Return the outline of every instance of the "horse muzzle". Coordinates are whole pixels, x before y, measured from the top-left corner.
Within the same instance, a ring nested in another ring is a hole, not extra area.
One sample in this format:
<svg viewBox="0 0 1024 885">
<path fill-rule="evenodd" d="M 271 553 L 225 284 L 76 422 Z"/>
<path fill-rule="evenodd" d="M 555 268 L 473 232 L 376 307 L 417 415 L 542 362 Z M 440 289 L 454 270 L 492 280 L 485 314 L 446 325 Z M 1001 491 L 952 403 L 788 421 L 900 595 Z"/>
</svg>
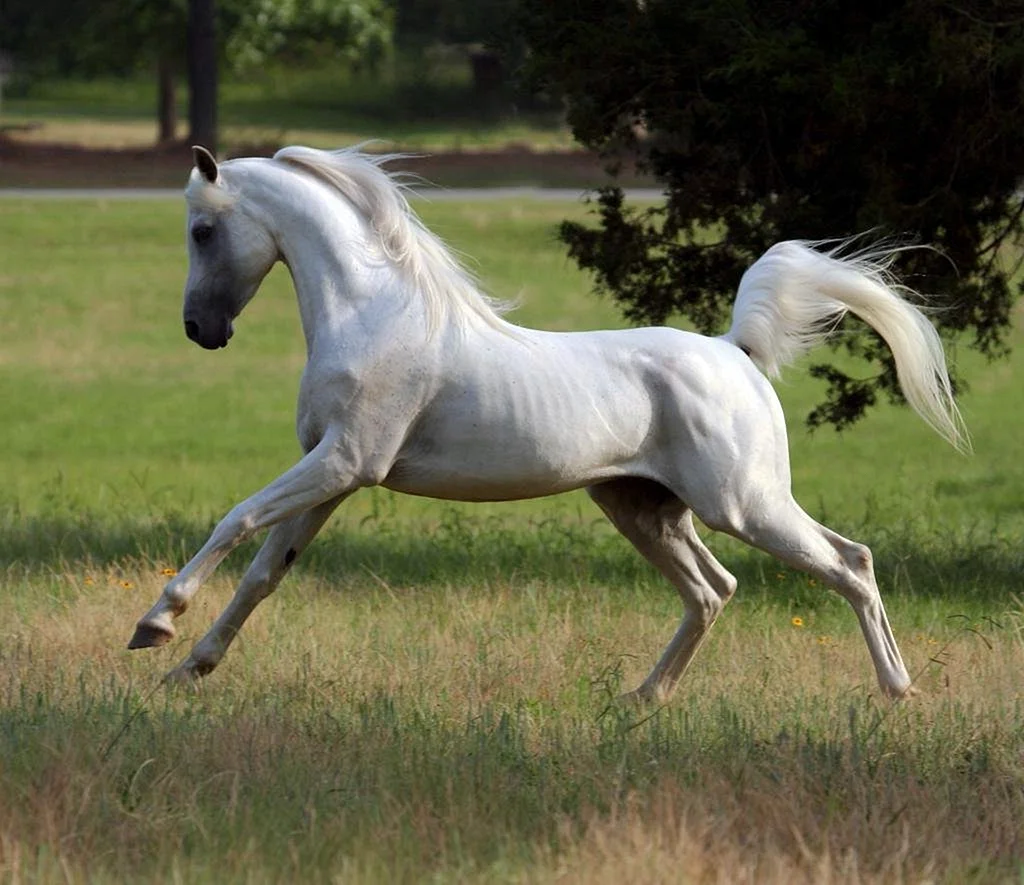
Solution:
<svg viewBox="0 0 1024 885">
<path fill-rule="evenodd" d="M 192 318 L 186 317 L 184 321 L 185 333 L 188 339 L 208 350 L 213 350 L 226 347 L 233 334 L 233 325 L 231 320 L 227 319 L 220 323 L 201 323 Z"/>
</svg>

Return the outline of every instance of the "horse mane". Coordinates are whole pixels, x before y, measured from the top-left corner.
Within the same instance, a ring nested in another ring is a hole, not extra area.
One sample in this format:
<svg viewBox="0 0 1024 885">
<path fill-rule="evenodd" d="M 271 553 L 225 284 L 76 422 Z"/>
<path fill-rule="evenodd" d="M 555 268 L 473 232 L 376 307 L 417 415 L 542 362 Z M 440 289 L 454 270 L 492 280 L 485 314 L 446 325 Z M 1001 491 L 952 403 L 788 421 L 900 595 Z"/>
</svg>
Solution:
<svg viewBox="0 0 1024 885">
<path fill-rule="evenodd" d="M 362 214 L 378 237 L 385 255 L 407 275 L 421 293 L 426 304 L 428 328 L 431 332 L 439 328 L 446 316 L 465 321 L 467 314 L 477 316 L 496 329 L 506 331 L 510 328 L 500 317 L 514 306 L 510 303 L 491 298 L 481 292 L 476 278 L 453 255 L 443 241 L 425 226 L 408 202 L 405 183 L 382 167 L 388 162 L 400 158 L 402 154 L 368 154 L 355 147 L 332 151 L 290 145 L 277 151 L 272 159 L 307 172 L 334 188 Z"/>
</svg>

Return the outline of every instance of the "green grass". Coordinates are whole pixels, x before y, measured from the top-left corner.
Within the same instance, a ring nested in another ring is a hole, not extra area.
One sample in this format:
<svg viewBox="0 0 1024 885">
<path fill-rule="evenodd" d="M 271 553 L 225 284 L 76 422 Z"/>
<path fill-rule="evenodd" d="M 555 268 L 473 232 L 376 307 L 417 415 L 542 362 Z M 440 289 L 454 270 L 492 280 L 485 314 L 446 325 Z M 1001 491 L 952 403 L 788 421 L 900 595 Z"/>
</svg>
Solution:
<svg viewBox="0 0 1024 885">
<path fill-rule="evenodd" d="M 877 698 L 867 652 L 847 605 L 808 579 L 717 535 L 708 542 L 741 584 L 671 705 L 645 720 L 608 703 L 644 676 L 676 625 L 680 608 L 672 590 L 609 528 L 582 494 L 515 504 L 455 505 L 366 491 L 350 499 L 275 595 L 253 616 L 224 662 L 198 694 L 168 693 L 156 684 L 223 607 L 254 546 L 235 551 L 181 620 L 182 637 L 168 649 L 130 654 L 123 645 L 165 580 L 160 572 L 189 558 L 219 516 L 294 461 L 293 409 L 303 347 L 287 276 L 277 270 L 240 320 L 230 348 L 207 354 L 181 334 L 182 208 L 174 203 L 1 201 L 0 206 L 0 465 L 0 882 L 679 882 L 1020 882 L 1024 867 L 1024 709 L 1021 705 L 1024 472 L 1020 459 L 1021 355 L 989 366 L 965 349 L 956 356 L 971 386 L 961 402 L 976 445 L 973 457 L 958 456 L 904 409 L 885 406 L 849 432 L 806 434 L 801 420 L 823 391 L 797 369 L 779 387 L 789 417 L 796 494 L 816 517 L 871 546 L 892 622 L 922 696 L 893 708 Z M 523 299 L 522 323 L 562 329 L 620 325 L 612 305 L 595 299 L 553 238 L 553 225 L 581 206 L 510 201 L 421 205 L 426 222 L 472 258 L 492 294 Z"/>
<path fill-rule="evenodd" d="M 510 143 L 527 144 L 537 148 L 571 148 L 573 139 L 557 111 L 522 112 L 507 96 L 496 105 L 484 106 L 473 93 L 468 64 L 453 61 L 425 72 L 400 59 L 386 65 L 378 74 L 354 74 L 338 66 L 311 69 L 274 67 L 235 74 L 226 71 L 220 87 L 219 119 L 226 144 L 299 142 L 332 147 L 373 137 L 408 148 L 433 151 L 505 146 Z M 95 144 L 111 138 L 118 143 L 135 144 L 153 140 L 157 102 L 155 78 L 136 77 L 117 79 L 33 81 L 5 95 L 2 122 L 15 125 L 47 125 L 57 138 L 60 132 Z M 187 116 L 187 94 L 183 83 L 178 90 L 178 108 L 183 121 Z"/>
</svg>

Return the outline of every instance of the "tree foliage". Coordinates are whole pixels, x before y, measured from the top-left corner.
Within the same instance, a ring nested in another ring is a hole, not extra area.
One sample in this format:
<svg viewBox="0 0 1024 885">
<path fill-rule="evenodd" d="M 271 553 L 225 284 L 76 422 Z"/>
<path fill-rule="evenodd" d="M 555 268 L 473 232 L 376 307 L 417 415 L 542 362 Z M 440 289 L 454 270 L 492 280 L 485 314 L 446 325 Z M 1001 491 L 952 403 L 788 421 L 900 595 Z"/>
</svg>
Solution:
<svg viewBox="0 0 1024 885">
<path fill-rule="evenodd" d="M 576 262 L 595 273 L 598 288 L 616 298 L 632 321 L 659 324 L 678 312 L 708 333 L 722 328 L 742 272 L 774 241 L 792 238 L 825 239 L 868 231 L 937 246 L 904 254 L 898 271 L 910 284 L 933 295 L 934 320 L 949 335 L 966 331 L 976 347 L 991 357 L 1003 353 L 1014 293 L 1004 248 L 1022 235 L 1021 177 L 1024 155 L 1024 4 L 997 0 L 567 0 L 523 0 L 520 27 L 532 54 L 526 73 L 534 85 L 564 96 L 573 132 L 582 143 L 605 154 L 613 171 L 627 156 L 665 185 L 665 204 L 643 211 L 627 208 L 617 187 L 602 188 L 597 201 L 598 228 L 566 222 L 560 232 Z M 839 346 L 874 363 L 878 372 L 860 379 L 828 364 L 812 369 L 829 384 L 829 399 L 811 414 L 810 423 L 843 426 L 859 417 L 881 392 L 898 399 L 898 387 L 887 347 L 859 323 L 850 322 Z"/>
<path fill-rule="evenodd" d="M 128 74 L 149 66 L 157 55 L 170 52 L 184 62 L 188 0 L 95 0 L 87 4 L 69 4 L 64 0 L 5 0 L 0 6 L 0 47 L 15 53 L 23 65 L 35 66 L 46 73 L 76 76 Z M 354 63 L 374 59 L 386 51 L 391 39 L 391 11 L 387 0 L 216 0 L 216 28 L 221 37 L 222 60 L 240 71 L 277 59 L 294 62 L 315 55 Z"/>
<path fill-rule="evenodd" d="M 0 7 L 0 48 L 13 52 L 22 68 L 66 76 L 125 75 L 146 68 L 156 71 L 158 84 L 157 116 L 161 141 L 174 139 L 176 124 L 175 78 L 179 72 L 188 70 L 190 139 L 214 148 L 217 141 L 217 84 L 220 61 L 238 70 L 250 69 L 274 59 L 293 62 L 313 56 L 372 66 L 382 57 L 390 41 L 390 13 L 385 0 L 173 0 L 95 0 L 88 4 L 67 4 L 60 0 L 5 0 Z"/>
<path fill-rule="evenodd" d="M 385 0 L 251 0 L 251 2 L 234 2 L 231 16 L 232 26 L 225 45 L 229 59 L 236 68 L 254 67 L 272 59 L 299 62 L 313 57 L 331 59 L 352 65 L 373 66 L 384 56 L 391 41 L 391 12 Z"/>
</svg>

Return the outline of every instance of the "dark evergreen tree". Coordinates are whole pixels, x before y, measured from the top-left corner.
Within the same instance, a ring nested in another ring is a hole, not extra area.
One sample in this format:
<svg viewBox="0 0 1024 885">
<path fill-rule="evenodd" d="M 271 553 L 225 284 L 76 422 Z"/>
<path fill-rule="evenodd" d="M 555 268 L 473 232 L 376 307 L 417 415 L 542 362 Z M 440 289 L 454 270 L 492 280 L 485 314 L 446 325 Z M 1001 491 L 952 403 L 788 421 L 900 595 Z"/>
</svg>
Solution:
<svg viewBox="0 0 1024 885">
<path fill-rule="evenodd" d="M 597 201 L 598 227 L 565 222 L 560 233 L 578 263 L 595 274 L 599 290 L 614 296 L 632 321 L 658 324 L 679 313 L 708 333 L 723 327 L 742 272 L 774 241 L 792 238 L 838 238 L 866 231 L 937 246 L 904 254 L 896 270 L 908 283 L 934 296 L 935 321 L 948 334 L 966 333 L 987 356 L 1002 354 L 1014 295 L 1011 245 L 1022 233 L 1021 177 L 1024 160 L 1024 3 L 993 0 L 658 0 L 523 0 L 519 26 L 531 52 L 526 73 L 533 85 L 563 97 L 576 138 L 605 155 L 611 168 L 633 160 L 665 185 L 665 204 L 643 211 L 627 208 L 617 187 L 602 188 Z M 839 345 L 879 367 L 869 378 L 853 378 L 831 364 L 811 369 L 829 384 L 829 398 L 809 418 L 845 427 L 884 394 L 900 396 L 888 351 L 863 325 L 851 322 Z"/>
</svg>

